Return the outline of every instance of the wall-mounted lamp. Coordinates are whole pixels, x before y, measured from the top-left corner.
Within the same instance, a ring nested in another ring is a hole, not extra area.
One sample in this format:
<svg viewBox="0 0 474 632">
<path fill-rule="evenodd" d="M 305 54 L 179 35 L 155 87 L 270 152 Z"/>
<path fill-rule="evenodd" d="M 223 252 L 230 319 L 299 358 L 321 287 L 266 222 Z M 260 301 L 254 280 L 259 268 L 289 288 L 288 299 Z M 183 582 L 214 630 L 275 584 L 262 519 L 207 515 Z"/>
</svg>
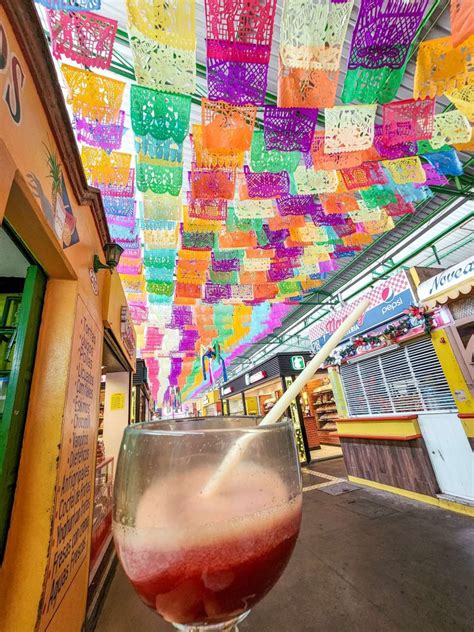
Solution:
<svg viewBox="0 0 474 632">
<path fill-rule="evenodd" d="M 119 244 L 115 243 L 108 243 L 104 245 L 104 250 L 106 262 L 105 264 L 102 263 L 98 255 L 94 255 L 93 264 L 93 268 L 95 273 L 97 273 L 99 269 L 106 269 L 113 270 L 119 263 L 120 257 L 123 252 L 123 248 Z"/>
</svg>

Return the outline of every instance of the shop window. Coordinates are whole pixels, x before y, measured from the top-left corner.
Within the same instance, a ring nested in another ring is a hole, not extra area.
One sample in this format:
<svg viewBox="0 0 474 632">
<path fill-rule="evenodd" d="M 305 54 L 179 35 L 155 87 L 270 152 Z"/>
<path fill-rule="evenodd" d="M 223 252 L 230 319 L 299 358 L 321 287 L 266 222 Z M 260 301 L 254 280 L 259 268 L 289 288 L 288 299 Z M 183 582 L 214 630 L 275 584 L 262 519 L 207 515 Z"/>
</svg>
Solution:
<svg viewBox="0 0 474 632">
<path fill-rule="evenodd" d="M 472 392 L 474 392 L 474 297 L 472 296 L 451 303 L 449 307 L 455 323 L 447 328 L 452 345 L 465 379 Z"/>
<path fill-rule="evenodd" d="M 0 227 L 0 420 L 0 560 L 3 558 L 13 504 L 31 381 L 42 309 L 42 305 L 46 279 L 39 267 L 31 264 L 4 228 Z"/>
<path fill-rule="evenodd" d="M 455 410 L 456 408 L 449 387 L 430 339 L 424 338 L 407 344 L 381 355 L 364 359 L 352 364 L 341 365 L 341 375 L 350 415 L 355 416 L 371 415 L 400 414 L 425 411 Z"/>
</svg>

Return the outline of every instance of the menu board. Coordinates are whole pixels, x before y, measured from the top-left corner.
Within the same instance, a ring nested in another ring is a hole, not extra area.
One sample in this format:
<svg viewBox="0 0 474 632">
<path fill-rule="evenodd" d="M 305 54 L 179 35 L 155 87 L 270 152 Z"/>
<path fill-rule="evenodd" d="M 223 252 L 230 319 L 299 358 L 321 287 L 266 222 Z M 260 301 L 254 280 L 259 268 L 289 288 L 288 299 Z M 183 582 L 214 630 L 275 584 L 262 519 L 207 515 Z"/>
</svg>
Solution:
<svg viewBox="0 0 474 632">
<path fill-rule="evenodd" d="M 47 571 L 45 577 L 38 627 L 40 631 L 46 630 L 88 556 L 90 541 L 95 469 L 95 447 L 97 435 L 99 392 L 100 388 L 101 345 L 102 331 L 90 314 L 83 300 L 78 297 L 64 416 L 56 489 L 55 505 L 52 524 Z"/>
</svg>

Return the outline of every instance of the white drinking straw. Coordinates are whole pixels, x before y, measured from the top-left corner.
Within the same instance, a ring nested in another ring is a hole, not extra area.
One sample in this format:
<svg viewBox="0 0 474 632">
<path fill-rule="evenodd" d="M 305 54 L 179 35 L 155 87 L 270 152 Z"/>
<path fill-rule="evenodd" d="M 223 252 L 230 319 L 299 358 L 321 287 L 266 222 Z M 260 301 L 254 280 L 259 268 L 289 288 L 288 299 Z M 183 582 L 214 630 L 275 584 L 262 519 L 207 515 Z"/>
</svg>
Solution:
<svg viewBox="0 0 474 632">
<path fill-rule="evenodd" d="M 344 321 L 314 357 L 264 418 L 259 425 L 267 425 L 275 423 L 281 418 L 292 402 L 300 393 L 319 368 L 351 328 L 365 312 L 371 303 L 367 299 L 362 301 Z M 203 489 L 202 494 L 208 496 L 216 492 L 224 479 L 240 460 L 247 445 L 254 437 L 255 433 L 248 433 L 235 442 Z"/>
</svg>

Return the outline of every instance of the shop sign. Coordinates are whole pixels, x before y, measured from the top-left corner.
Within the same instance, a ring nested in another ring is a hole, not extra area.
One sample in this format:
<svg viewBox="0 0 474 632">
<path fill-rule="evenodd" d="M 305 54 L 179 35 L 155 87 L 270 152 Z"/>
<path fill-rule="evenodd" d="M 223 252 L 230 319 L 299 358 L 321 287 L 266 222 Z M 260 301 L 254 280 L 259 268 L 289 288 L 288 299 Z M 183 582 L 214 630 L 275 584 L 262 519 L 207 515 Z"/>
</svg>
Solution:
<svg viewBox="0 0 474 632">
<path fill-rule="evenodd" d="M 76 320 L 72 343 L 71 361 L 63 423 L 62 436 L 58 465 L 54 512 L 52 518 L 50 543 L 47 568 L 37 629 L 42 632 L 53 627 L 49 625 L 59 606 L 64 599 L 82 565 L 86 564 L 90 545 L 93 506 L 91 502 L 94 491 L 95 461 L 95 448 L 98 420 L 101 347 L 102 330 L 96 323 L 82 299 L 78 298 Z"/>
<path fill-rule="evenodd" d="M 245 377 L 245 381 L 246 385 L 249 385 L 259 381 L 267 377 L 267 372 L 262 370 L 263 371 L 258 371 L 258 372 L 251 375 L 246 373 Z"/>
<path fill-rule="evenodd" d="M 305 368 L 306 364 L 305 359 L 304 357 L 300 355 L 295 355 L 297 356 L 292 356 L 290 359 L 291 367 L 296 371 L 301 371 Z"/>
<path fill-rule="evenodd" d="M 223 387 L 221 388 L 221 392 L 222 396 L 225 396 L 231 394 L 234 390 L 235 389 L 231 386 L 226 386 L 228 387 Z"/>
<path fill-rule="evenodd" d="M 125 348 L 131 358 L 135 358 L 136 348 L 136 340 L 134 327 L 130 317 L 129 310 L 127 305 L 123 305 L 121 308 L 120 329 L 121 338 Z"/>
<path fill-rule="evenodd" d="M 453 266 L 433 277 L 423 282 L 418 288 L 417 292 L 420 300 L 426 302 L 438 295 L 447 293 L 455 287 L 470 283 L 474 285 L 474 255 L 468 259 L 457 265 Z"/>
<path fill-rule="evenodd" d="M 400 316 L 408 309 L 415 299 L 406 271 L 401 271 L 387 280 L 377 284 L 368 292 L 354 300 L 327 318 L 315 324 L 309 331 L 309 335 L 313 351 L 317 352 L 359 303 L 366 299 L 370 300 L 370 307 L 349 331 L 342 341 L 346 341 L 353 336 L 369 331 L 384 323 L 388 322 Z"/>
</svg>

